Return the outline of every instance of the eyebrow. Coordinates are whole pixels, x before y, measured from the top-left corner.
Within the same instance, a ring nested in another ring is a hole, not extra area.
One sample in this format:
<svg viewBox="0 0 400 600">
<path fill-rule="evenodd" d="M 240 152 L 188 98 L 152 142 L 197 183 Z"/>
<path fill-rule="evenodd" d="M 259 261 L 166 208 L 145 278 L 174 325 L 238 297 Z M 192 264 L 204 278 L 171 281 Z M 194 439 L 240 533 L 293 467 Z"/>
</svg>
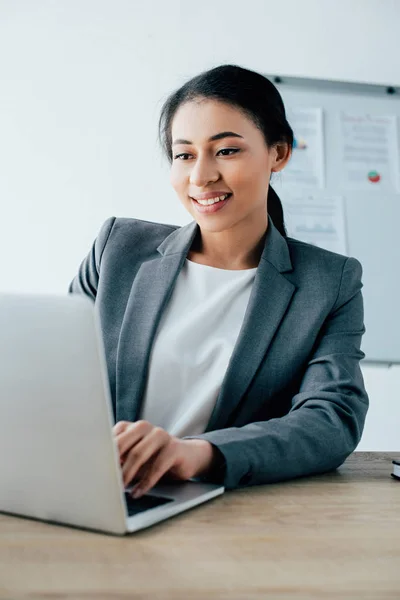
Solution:
<svg viewBox="0 0 400 600">
<path fill-rule="evenodd" d="M 243 140 L 243 136 L 231 131 L 224 131 L 226 132 L 221 132 L 212 136 L 208 139 L 208 142 L 210 142 L 221 139 L 227 137 L 235 137 L 242 138 Z M 181 144 L 192 144 L 192 142 L 184 139 L 175 139 L 172 145 Z"/>
</svg>

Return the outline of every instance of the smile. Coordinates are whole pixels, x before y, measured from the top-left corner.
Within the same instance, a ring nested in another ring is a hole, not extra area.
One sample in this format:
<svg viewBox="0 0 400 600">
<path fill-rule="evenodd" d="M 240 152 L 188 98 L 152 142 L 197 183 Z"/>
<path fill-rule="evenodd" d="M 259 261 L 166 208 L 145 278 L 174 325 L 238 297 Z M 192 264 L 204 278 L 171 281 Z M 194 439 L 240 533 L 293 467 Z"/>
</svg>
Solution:
<svg viewBox="0 0 400 600">
<path fill-rule="evenodd" d="M 209 199 L 205 201 L 198 201 L 191 197 L 191 199 L 197 211 L 203 213 L 208 214 L 216 212 L 224 208 L 228 204 L 232 194 L 225 194 L 225 195 L 217 198 Z"/>
<path fill-rule="evenodd" d="M 196 199 L 194 198 L 195 201 L 204 206 L 211 205 L 217 202 L 222 201 L 228 198 L 231 194 L 228 193 L 221 196 L 216 197 L 205 200 Z"/>
</svg>

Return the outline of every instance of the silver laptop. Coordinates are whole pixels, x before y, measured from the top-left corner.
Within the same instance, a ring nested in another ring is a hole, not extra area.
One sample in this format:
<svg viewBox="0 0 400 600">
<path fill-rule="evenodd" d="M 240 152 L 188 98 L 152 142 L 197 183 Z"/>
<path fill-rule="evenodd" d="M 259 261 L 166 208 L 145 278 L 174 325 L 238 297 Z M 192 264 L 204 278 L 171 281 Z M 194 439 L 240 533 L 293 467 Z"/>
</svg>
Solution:
<svg viewBox="0 0 400 600">
<path fill-rule="evenodd" d="M 117 447 L 112 431 L 113 422 L 110 390 L 100 324 L 95 305 L 86 297 L 75 295 L 1 294 L 0 304 L 0 511 L 37 519 L 121 535 L 145 528 L 222 494 L 225 487 L 193 480 L 167 483 L 160 482 L 141 498 L 135 500 L 130 493 L 132 486 L 124 489 Z"/>
</svg>

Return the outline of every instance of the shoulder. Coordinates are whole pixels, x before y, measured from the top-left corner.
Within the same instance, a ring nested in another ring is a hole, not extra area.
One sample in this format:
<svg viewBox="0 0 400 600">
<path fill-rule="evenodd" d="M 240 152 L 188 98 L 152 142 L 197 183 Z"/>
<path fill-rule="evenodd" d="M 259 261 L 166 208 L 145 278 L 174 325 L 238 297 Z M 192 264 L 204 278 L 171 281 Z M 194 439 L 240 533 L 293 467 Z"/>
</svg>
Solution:
<svg viewBox="0 0 400 600">
<path fill-rule="evenodd" d="M 139 235 L 143 233 L 148 234 L 155 234 L 160 233 L 161 236 L 169 235 L 171 232 L 180 227 L 179 225 L 166 224 L 162 223 L 134 218 L 118 217 L 111 217 L 105 222 L 112 226 L 113 235 L 130 235 L 133 233 Z"/>
<path fill-rule="evenodd" d="M 341 272 L 346 268 L 356 270 L 362 272 L 361 263 L 356 258 L 338 253 L 289 237 L 286 240 L 289 249 L 290 255 L 294 269 L 303 269 L 316 272 L 337 271 Z"/>
<path fill-rule="evenodd" d="M 109 261 L 117 261 L 120 265 L 122 256 L 124 261 L 141 260 L 148 260 L 158 256 L 157 249 L 164 239 L 180 226 L 132 218 L 118 217 L 112 216 L 104 221 L 95 240 L 95 256 L 97 268 L 100 269 L 100 262 Z"/>
<path fill-rule="evenodd" d="M 180 227 L 179 225 L 166 224 L 162 223 L 134 218 L 117 217 L 113 216 L 108 218 L 103 224 L 97 237 L 102 242 L 103 248 L 106 244 L 109 246 L 122 246 L 131 245 L 136 246 L 139 244 L 145 244 L 156 248 L 167 236 Z"/>
<path fill-rule="evenodd" d="M 343 295 L 352 295 L 357 292 L 363 287 L 362 280 L 362 266 L 359 260 L 353 257 L 334 252 L 293 238 L 286 238 L 292 263 L 293 271 L 285 275 L 298 287 L 305 289 L 316 298 L 322 295 L 333 300 L 335 305 Z"/>
</svg>

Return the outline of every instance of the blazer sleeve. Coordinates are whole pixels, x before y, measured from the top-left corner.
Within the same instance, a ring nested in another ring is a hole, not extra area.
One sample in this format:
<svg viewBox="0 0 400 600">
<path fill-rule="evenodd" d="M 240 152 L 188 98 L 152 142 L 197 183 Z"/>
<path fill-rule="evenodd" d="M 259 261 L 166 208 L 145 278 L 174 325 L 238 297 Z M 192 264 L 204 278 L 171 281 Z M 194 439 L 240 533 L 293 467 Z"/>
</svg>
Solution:
<svg viewBox="0 0 400 600">
<path fill-rule="evenodd" d="M 68 289 L 68 293 L 73 293 L 82 294 L 87 296 L 94 301 L 97 294 L 101 258 L 105 247 L 114 224 L 116 217 L 109 217 L 103 224 L 88 254 L 79 266 L 78 272 L 70 284 Z"/>
<path fill-rule="evenodd" d="M 305 371 L 299 390 L 292 399 L 290 411 L 282 417 L 248 424 L 242 427 L 221 429 L 190 437 L 204 439 L 215 445 L 223 456 L 212 473 L 210 480 L 223 484 L 228 490 L 240 486 L 270 483 L 328 471 L 339 467 L 356 447 L 361 437 L 369 403 L 359 363 L 365 355 L 360 349 L 362 335 L 365 331 L 363 303 L 361 288 L 362 267 L 357 259 L 349 257 L 344 262 L 338 296 L 334 305 L 322 327 Z"/>
</svg>

